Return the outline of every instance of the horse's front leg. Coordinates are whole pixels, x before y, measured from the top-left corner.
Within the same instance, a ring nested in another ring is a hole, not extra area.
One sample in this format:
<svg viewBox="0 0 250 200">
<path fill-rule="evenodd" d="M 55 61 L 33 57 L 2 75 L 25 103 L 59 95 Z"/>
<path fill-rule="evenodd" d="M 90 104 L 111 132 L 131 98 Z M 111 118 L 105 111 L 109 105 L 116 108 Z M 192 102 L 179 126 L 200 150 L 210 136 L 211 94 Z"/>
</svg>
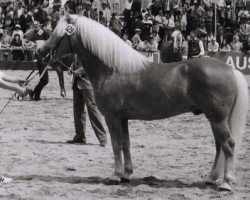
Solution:
<svg viewBox="0 0 250 200">
<path fill-rule="evenodd" d="M 112 147 L 114 155 L 115 161 L 115 168 L 114 172 L 110 178 L 109 179 L 109 184 L 119 184 L 121 180 L 121 178 L 123 174 L 122 152 L 122 121 L 120 117 L 118 116 L 107 116 L 109 117 L 105 117 L 105 120 L 109 130 L 111 138 Z"/>
<path fill-rule="evenodd" d="M 122 142 L 123 146 L 124 162 L 124 173 L 122 177 L 122 182 L 129 182 L 130 180 L 130 176 L 133 172 L 133 168 L 131 156 L 130 149 L 130 142 L 129 133 L 128 124 L 128 120 L 123 120 L 122 123 Z"/>
<path fill-rule="evenodd" d="M 62 98 L 65 98 L 66 96 L 66 91 L 64 85 L 64 78 L 63 71 L 60 66 L 56 66 L 55 68 L 58 76 L 60 89 L 60 94 Z"/>
</svg>

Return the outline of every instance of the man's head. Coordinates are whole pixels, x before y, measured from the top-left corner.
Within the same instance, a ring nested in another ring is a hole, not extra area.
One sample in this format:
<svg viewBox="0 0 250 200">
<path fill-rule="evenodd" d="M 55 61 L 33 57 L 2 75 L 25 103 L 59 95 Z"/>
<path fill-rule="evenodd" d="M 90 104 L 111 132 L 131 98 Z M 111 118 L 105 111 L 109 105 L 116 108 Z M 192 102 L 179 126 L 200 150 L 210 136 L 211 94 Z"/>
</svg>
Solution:
<svg viewBox="0 0 250 200">
<path fill-rule="evenodd" d="M 197 39 L 196 38 L 196 33 L 193 31 L 191 31 L 190 35 L 190 39 L 193 40 Z"/>
</svg>

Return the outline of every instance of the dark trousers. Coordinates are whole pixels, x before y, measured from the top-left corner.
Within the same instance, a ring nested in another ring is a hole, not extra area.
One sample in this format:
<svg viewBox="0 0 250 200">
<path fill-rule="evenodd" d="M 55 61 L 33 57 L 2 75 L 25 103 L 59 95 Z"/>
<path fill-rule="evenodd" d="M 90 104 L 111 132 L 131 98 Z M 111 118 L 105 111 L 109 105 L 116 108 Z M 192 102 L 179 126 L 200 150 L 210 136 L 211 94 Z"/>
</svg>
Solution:
<svg viewBox="0 0 250 200">
<path fill-rule="evenodd" d="M 46 71 L 42 77 L 41 77 L 39 82 L 36 86 L 33 92 L 34 96 L 35 101 L 36 100 L 40 99 L 41 92 L 43 88 L 47 85 L 49 81 L 48 70 L 46 70 Z M 41 59 L 38 58 L 37 61 L 37 68 L 39 72 L 40 75 L 40 77 L 46 67 L 46 64 L 43 63 Z"/>
<path fill-rule="evenodd" d="M 95 101 L 93 90 L 86 89 L 82 90 L 78 88 L 76 84 L 74 84 L 73 91 L 73 105 L 74 117 L 76 136 L 72 139 L 77 140 L 81 140 L 86 141 L 86 106 L 88 112 L 89 118 L 93 129 L 96 135 L 96 136 L 100 142 L 106 142 L 107 138 L 106 133 L 102 125 Z"/>
</svg>

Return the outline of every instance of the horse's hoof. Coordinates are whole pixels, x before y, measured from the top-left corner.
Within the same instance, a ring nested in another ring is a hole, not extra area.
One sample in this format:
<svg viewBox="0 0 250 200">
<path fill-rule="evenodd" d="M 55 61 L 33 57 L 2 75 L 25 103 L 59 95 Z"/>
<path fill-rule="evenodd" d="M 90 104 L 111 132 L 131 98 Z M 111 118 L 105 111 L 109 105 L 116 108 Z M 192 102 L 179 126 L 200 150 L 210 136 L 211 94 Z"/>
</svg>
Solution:
<svg viewBox="0 0 250 200">
<path fill-rule="evenodd" d="M 221 191 L 228 191 L 233 192 L 233 190 L 229 183 L 224 182 L 220 184 L 219 189 Z"/>
<path fill-rule="evenodd" d="M 119 185 L 121 183 L 119 182 L 121 181 L 117 180 L 108 179 L 107 184 L 108 185 Z"/>
<path fill-rule="evenodd" d="M 121 183 L 130 183 L 130 179 L 129 178 L 121 177 Z"/>
<path fill-rule="evenodd" d="M 206 177 L 205 184 L 208 185 L 216 185 L 216 181 L 214 180 L 210 177 L 208 177 L 207 179 Z"/>
</svg>

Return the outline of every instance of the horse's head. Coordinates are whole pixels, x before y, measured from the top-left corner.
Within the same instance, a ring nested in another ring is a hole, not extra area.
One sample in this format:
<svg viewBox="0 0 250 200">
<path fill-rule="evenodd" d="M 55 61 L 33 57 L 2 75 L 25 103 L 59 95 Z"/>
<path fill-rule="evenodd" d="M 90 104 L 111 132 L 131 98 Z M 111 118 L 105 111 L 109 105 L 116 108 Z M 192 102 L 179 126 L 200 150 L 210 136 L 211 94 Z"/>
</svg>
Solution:
<svg viewBox="0 0 250 200">
<path fill-rule="evenodd" d="M 171 34 L 171 35 L 173 42 L 173 50 L 175 53 L 179 51 L 181 49 L 183 41 L 183 37 L 180 31 L 176 30 Z"/>
<path fill-rule="evenodd" d="M 59 58 L 67 54 L 74 53 L 73 46 L 75 46 L 74 41 L 77 41 L 76 40 L 72 38 L 76 37 L 75 30 L 75 23 L 77 18 L 74 14 L 74 16 L 66 15 L 59 21 L 54 31 L 48 40 L 38 46 L 38 55 L 43 58 L 51 57 L 52 58 Z"/>
</svg>

